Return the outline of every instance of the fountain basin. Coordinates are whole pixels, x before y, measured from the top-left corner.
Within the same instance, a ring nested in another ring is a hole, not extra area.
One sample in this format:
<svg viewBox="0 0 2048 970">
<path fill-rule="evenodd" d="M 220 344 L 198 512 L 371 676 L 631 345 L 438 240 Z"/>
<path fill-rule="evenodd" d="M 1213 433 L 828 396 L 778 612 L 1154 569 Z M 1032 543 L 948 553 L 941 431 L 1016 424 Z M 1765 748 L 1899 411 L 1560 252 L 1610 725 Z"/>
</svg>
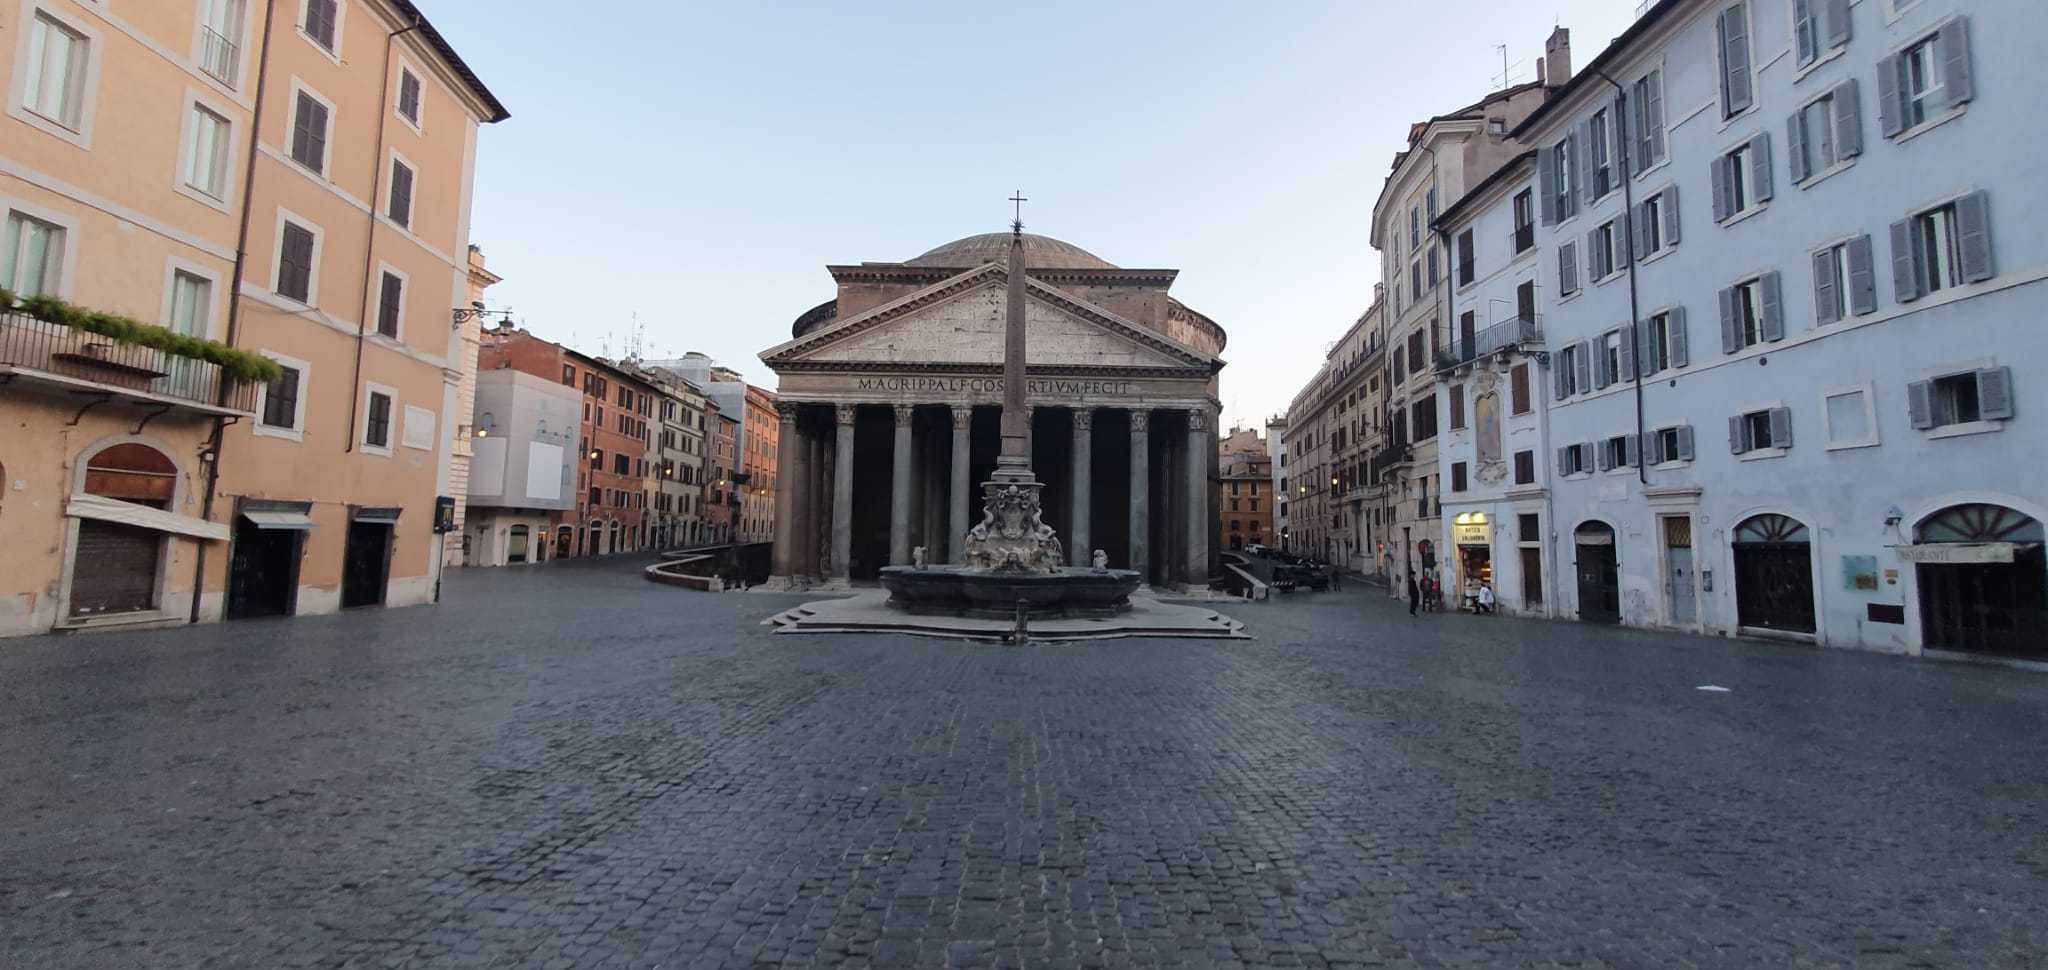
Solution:
<svg viewBox="0 0 2048 970">
<path fill-rule="evenodd" d="M 1130 570 L 1065 567 L 1056 572 L 1040 573 L 971 570 L 961 566 L 892 566 L 881 569 L 882 585 L 889 591 L 887 606 L 915 615 L 957 616 L 1000 619 L 1016 617 L 1021 600 L 1030 619 L 1097 617 L 1111 617 L 1132 609 L 1129 597 L 1141 582 L 1138 572 Z"/>
</svg>

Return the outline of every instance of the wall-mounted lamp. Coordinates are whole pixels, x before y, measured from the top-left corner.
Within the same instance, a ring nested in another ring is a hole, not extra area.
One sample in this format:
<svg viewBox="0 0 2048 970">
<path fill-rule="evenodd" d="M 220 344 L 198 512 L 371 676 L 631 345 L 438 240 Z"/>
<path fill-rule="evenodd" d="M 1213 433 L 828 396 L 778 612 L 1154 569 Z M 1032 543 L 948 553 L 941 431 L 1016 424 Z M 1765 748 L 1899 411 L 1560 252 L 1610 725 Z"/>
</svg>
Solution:
<svg viewBox="0 0 2048 970">
<path fill-rule="evenodd" d="M 488 309 L 481 301 L 473 301 L 468 308 L 454 308 L 451 312 L 452 318 L 451 329 L 459 329 L 463 323 L 473 318 L 497 317 L 501 323 L 511 323 L 512 308 Z"/>
</svg>

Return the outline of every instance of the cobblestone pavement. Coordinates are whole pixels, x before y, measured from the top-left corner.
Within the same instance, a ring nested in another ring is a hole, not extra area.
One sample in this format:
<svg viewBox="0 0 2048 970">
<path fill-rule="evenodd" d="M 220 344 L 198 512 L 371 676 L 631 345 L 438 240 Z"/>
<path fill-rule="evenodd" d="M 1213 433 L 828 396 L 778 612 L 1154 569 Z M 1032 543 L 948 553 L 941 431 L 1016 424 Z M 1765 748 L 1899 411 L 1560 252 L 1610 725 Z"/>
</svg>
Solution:
<svg viewBox="0 0 2048 970">
<path fill-rule="evenodd" d="M 944 966 L 1173 966 L 1994 967 L 2048 962 L 2048 674 L 1461 614 L 1412 617 L 1373 590 L 1299 594 L 1239 608 L 1254 642 L 1135 641 L 1013 648 L 895 637 L 772 637 L 755 621 L 789 603 L 783 596 L 695 594 L 640 582 L 631 563 L 574 563 L 450 575 L 444 606 L 158 632 L 0 642 L 0 965 L 8 968 Z"/>
</svg>

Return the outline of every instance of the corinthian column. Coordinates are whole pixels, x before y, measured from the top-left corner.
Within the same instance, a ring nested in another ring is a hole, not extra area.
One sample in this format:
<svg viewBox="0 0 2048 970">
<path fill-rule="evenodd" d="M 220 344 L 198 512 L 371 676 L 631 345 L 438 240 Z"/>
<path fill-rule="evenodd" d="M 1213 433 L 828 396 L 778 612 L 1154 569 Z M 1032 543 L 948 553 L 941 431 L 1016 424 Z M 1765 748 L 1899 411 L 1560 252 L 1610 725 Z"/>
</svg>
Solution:
<svg viewBox="0 0 2048 970">
<path fill-rule="evenodd" d="M 1207 584 L 1209 560 L 1208 545 L 1210 521 L 1217 515 L 1217 509 L 1207 493 L 1208 467 L 1207 455 L 1217 448 L 1216 440 L 1210 432 L 1207 407 L 1197 407 L 1187 411 L 1188 423 L 1185 474 L 1187 520 L 1185 524 L 1187 556 L 1185 566 L 1189 590 L 1204 588 Z"/>
<path fill-rule="evenodd" d="M 834 478 L 831 541 L 831 563 L 832 581 L 843 584 L 850 582 L 851 523 L 856 406 L 842 403 L 836 407 L 836 436 L 834 458 Z"/>
<path fill-rule="evenodd" d="M 779 435 L 777 452 L 778 478 L 774 500 L 774 544 L 772 548 L 772 583 L 778 579 L 785 585 L 793 586 L 800 562 L 802 529 L 796 517 L 796 486 L 801 479 L 798 456 L 801 443 L 796 427 L 798 404 L 790 401 L 777 401 L 775 405 L 779 420 Z"/>
<path fill-rule="evenodd" d="M 1091 565 L 1090 504 L 1092 481 L 1092 409 L 1076 408 L 1071 411 L 1072 429 L 1072 510 L 1068 548 L 1070 563 L 1075 566 Z"/>
<path fill-rule="evenodd" d="M 1140 583 L 1150 583 L 1147 568 L 1147 547 L 1149 535 L 1149 500 L 1150 496 L 1148 411 L 1134 409 L 1129 412 L 1130 426 L 1129 446 L 1131 457 L 1129 487 L 1130 512 L 1129 529 L 1129 568 L 1138 572 Z"/>
<path fill-rule="evenodd" d="M 909 524 L 911 487 L 911 430 L 914 406 L 898 404 L 894 408 L 895 428 L 894 432 L 890 508 L 890 565 L 908 565 L 910 560 Z"/>
<path fill-rule="evenodd" d="M 952 439 L 949 499 L 949 527 L 945 562 L 964 563 L 964 537 L 970 526 L 968 521 L 970 485 L 971 432 L 973 409 L 971 405 L 956 405 L 951 408 L 952 424 Z"/>
</svg>

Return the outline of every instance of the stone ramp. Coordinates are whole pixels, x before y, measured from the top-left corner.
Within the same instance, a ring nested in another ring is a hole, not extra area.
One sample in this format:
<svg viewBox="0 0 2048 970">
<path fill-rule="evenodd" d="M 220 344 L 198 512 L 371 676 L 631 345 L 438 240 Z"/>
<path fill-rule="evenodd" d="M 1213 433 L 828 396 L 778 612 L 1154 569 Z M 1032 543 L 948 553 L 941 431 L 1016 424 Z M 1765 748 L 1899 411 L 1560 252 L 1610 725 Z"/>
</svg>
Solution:
<svg viewBox="0 0 2048 970">
<path fill-rule="evenodd" d="M 890 632 L 939 637 L 1001 641 L 1009 638 L 1014 621 L 963 617 L 914 615 L 887 607 L 885 594 L 874 592 L 846 598 L 808 602 L 763 620 L 762 625 L 774 626 L 774 633 L 805 633 Z M 1037 619 L 1030 622 L 1027 632 L 1029 640 L 1064 641 L 1133 637 L 1250 639 L 1242 623 L 1205 606 L 1166 603 L 1143 595 L 1133 595 L 1131 610 L 1114 617 Z"/>
</svg>

